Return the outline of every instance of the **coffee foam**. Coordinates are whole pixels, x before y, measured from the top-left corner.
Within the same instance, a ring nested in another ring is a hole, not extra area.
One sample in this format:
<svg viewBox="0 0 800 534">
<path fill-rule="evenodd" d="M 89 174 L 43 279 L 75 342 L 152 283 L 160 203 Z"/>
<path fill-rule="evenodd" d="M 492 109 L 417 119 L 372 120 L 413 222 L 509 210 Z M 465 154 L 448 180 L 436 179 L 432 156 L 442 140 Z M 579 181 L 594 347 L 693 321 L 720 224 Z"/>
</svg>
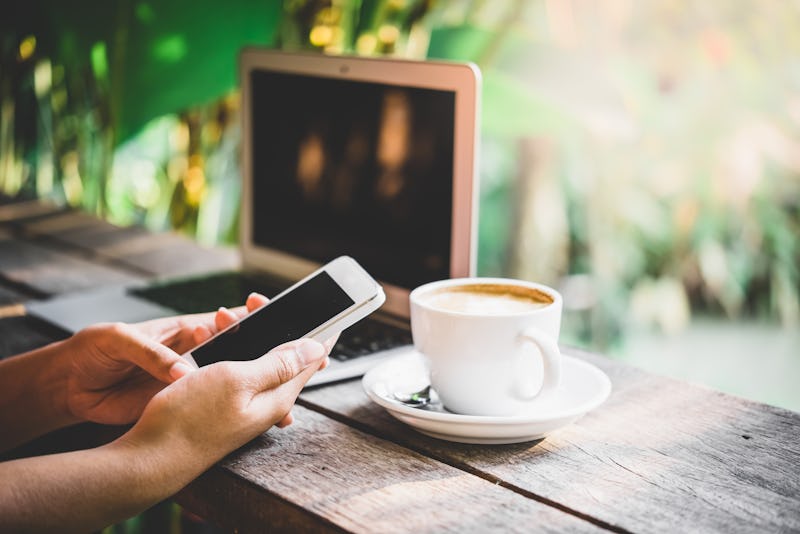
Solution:
<svg viewBox="0 0 800 534">
<path fill-rule="evenodd" d="M 447 311 L 470 314 L 489 315 L 497 315 L 514 314 L 528 312 L 543 308 L 553 303 L 553 297 L 537 289 L 521 286 L 498 284 L 469 284 L 440 288 L 422 296 L 422 301 L 432 307 Z"/>
</svg>

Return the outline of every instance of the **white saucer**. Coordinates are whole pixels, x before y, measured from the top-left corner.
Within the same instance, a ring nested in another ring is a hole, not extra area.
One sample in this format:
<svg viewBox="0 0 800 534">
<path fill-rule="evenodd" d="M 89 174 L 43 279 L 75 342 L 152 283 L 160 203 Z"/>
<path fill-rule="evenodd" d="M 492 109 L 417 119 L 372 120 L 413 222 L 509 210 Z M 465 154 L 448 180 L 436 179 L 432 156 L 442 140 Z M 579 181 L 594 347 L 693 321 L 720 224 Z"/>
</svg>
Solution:
<svg viewBox="0 0 800 534">
<path fill-rule="evenodd" d="M 611 390 L 611 384 L 607 375 L 594 366 L 571 356 L 563 355 L 561 384 L 555 392 L 544 399 L 531 401 L 528 412 L 519 415 L 499 417 L 462 415 L 449 412 L 436 400 L 423 409 L 405 405 L 394 399 L 392 393 L 415 391 L 422 388 L 427 382 L 425 365 L 420 354 L 414 351 L 384 362 L 373 368 L 363 377 L 362 384 L 367 394 L 372 400 L 386 409 L 391 415 L 422 433 L 436 438 L 455 442 L 479 444 L 504 444 L 524 442 L 543 438 L 549 433 L 573 422 L 605 401 Z"/>
</svg>

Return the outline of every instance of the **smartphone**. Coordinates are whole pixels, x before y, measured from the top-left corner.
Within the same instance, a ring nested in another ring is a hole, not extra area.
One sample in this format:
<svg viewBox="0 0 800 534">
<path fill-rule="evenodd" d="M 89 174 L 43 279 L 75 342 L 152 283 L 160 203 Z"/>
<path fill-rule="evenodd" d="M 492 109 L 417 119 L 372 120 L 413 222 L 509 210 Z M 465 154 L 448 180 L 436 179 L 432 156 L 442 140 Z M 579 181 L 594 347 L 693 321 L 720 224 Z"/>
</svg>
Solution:
<svg viewBox="0 0 800 534">
<path fill-rule="evenodd" d="M 321 342 L 352 325 L 380 307 L 385 300 L 383 289 L 355 260 L 347 256 L 342 256 L 325 265 L 211 338 L 183 355 L 200 367 L 222 360 L 250 360 L 258 358 L 283 343 L 301 338 L 311 338 Z"/>
</svg>

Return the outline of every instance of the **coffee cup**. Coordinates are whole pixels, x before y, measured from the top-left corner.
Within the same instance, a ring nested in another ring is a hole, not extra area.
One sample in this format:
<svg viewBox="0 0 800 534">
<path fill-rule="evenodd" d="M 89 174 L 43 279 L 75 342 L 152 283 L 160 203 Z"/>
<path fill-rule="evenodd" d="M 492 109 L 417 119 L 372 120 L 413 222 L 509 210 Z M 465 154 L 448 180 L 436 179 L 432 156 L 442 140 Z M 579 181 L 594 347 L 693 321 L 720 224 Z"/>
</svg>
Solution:
<svg viewBox="0 0 800 534">
<path fill-rule="evenodd" d="M 562 298 L 557 291 L 547 286 L 525 281 L 500 278 L 463 278 L 432 282 L 414 289 L 410 295 L 412 336 L 416 350 L 422 354 L 428 367 L 431 384 L 445 407 L 452 412 L 469 415 L 504 416 L 523 414 L 532 402 L 550 394 L 560 383 L 561 359 L 557 343 L 561 322 Z"/>
</svg>

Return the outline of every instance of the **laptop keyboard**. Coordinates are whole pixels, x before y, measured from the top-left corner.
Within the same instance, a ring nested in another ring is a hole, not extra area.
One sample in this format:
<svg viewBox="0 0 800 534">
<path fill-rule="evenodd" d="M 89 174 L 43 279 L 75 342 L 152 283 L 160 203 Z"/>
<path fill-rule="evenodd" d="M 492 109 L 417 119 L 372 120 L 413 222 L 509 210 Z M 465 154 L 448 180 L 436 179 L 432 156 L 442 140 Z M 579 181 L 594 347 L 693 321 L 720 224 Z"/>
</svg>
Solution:
<svg viewBox="0 0 800 534">
<path fill-rule="evenodd" d="M 261 278 L 238 272 L 236 271 L 215 273 L 201 277 L 172 281 L 129 290 L 133 294 L 150 301 L 175 310 L 182 314 L 203 312 L 217 310 L 221 305 L 230 308 L 242 306 L 248 295 L 253 292 L 258 292 L 267 296 L 273 296 L 283 290 L 278 285 Z"/>
<path fill-rule="evenodd" d="M 174 281 L 129 290 L 132 294 L 182 313 L 195 313 L 218 309 L 220 306 L 235 307 L 242 305 L 249 294 L 255 291 L 271 297 L 283 289 L 268 280 L 238 272 L 222 272 L 201 277 Z M 360 321 L 343 332 L 331 353 L 331 358 L 340 362 L 344 362 L 380 351 L 411 344 L 411 333 L 406 329 L 384 323 L 369 317 Z"/>
<path fill-rule="evenodd" d="M 331 358 L 342 362 L 380 351 L 411 344 L 412 340 L 410 332 L 405 329 L 387 324 L 368 317 L 359 322 L 342 332 L 337 343 L 331 353 Z"/>
</svg>

